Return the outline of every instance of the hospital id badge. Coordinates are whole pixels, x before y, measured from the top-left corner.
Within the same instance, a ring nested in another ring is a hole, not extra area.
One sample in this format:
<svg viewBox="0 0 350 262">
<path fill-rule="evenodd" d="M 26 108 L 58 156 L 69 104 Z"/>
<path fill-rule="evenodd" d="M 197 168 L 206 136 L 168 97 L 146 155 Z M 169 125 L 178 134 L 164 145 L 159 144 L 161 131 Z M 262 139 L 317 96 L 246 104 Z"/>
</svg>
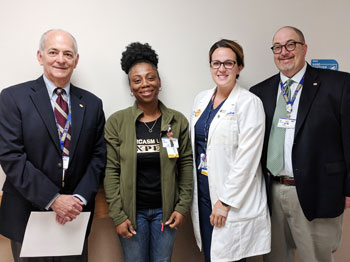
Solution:
<svg viewBox="0 0 350 262">
<path fill-rule="evenodd" d="M 294 129 L 296 124 L 296 119 L 286 118 L 280 118 L 278 122 L 278 123 L 277 127 L 281 128 L 290 129 Z"/>
<path fill-rule="evenodd" d="M 68 156 L 64 156 L 62 157 L 63 163 L 63 169 L 66 170 L 68 169 L 69 159 L 69 157 Z"/>
<path fill-rule="evenodd" d="M 166 147 L 169 159 L 170 158 L 179 158 L 179 156 L 178 151 L 176 147 Z"/>
<path fill-rule="evenodd" d="M 162 137 L 162 141 L 163 147 L 173 147 L 177 148 L 179 147 L 178 143 L 178 139 L 176 138 Z"/>
<path fill-rule="evenodd" d="M 176 138 L 163 137 L 162 140 L 163 147 L 165 147 L 167 151 L 168 157 L 171 158 L 178 158 L 179 156 L 177 148 L 179 147 L 178 143 L 178 139 Z"/>
</svg>

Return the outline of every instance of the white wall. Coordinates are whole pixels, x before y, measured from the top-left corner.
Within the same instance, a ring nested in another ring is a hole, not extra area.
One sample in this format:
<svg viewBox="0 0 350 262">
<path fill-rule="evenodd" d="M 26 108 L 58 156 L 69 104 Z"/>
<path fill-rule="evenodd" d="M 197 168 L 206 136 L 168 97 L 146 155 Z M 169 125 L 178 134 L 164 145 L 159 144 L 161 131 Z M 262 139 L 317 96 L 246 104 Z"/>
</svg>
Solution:
<svg viewBox="0 0 350 262">
<path fill-rule="evenodd" d="M 159 67 L 163 88 L 160 97 L 167 105 L 180 111 L 189 116 L 195 93 L 213 86 L 208 67 L 208 50 L 213 43 L 221 38 L 237 40 L 244 48 L 246 59 L 246 66 L 240 77 L 241 84 L 248 87 L 277 72 L 274 65 L 270 48 L 273 34 L 281 26 L 292 25 L 301 29 L 304 33 L 309 47 L 307 59 L 337 59 L 341 71 L 350 71 L 349 32 L 350 21 L 348 13 L 350 9 L 350 0 L 297 0 L 291 1 L 269 0 L 178 0 L 174 1 L 164 0 L 62 0 L 0 0 L 0 90 L 11 85 L 40 77 L 42 69 L 36 60 L 36 52 L 41 34 L 51 28 L 60 28 L 70 31 L 78 41 L 80 56 L 79 64 L 73 76 L 73 83 L 98 95 L 104 102 L 106 117 L 115 111 L 131 105 L 134 99 L 130 98 L 126 76 L 120 68 L 120 56 L 126 45 L 133 41 L 149 42 L 159 55 L 160 60 Z M 122 261 L 120 246 L 116 236 L 113 232 L 113 226 L 108 219 L 98 220 L 94 222 L 93 232 L 90 238 L 92 251 L 91 261 L 101 261 L 101 255 L 107 261 Z M 174 261 L 184 261 L 184 256 L 192 261 L 200 261 L 200 255 L 195 245 L 189 221 L 180 233 L 175 245 Z M 0 190 L 5 177 L 0 168 Z"/>
<path fill-rule="evenodd" d="M 208 50 L 213 43 L 221 38 L 237 40 L 243 46 L 246 57 L 246 66 L 241 75 L 240 81 L 244 86 L 248 87 L 277 72 L 274 66 L 270 49 L 273 33 L 282 25 L 294 25 L 303 31 L 309 46 L 308 59 L 317 58 L 329 58 L 338 60 L 341 71 L 350 71 L 349 32 L 350 23 L 348 13 L 350 9 L 350 0 L 300 0 L 290 1 L 268 0 L 260 1 L 216 0 L 179 0 L 175 1 L 159 0 L 133 0 L 128 1 L 112 0 L 63 0 L 59 1 L 45 0 L 0 0 L 0 48 L 1 52 L 0 67 L 0 90 L 11 85 L 36 78 L 43 72 L 36 59 L 36 52 L 40 35 L 49 28 L 62 28 L 69 31 L 77 38 L 80 56 L 79 64 L 73 76 L 73 83 L 93 92 L 103 100 L 106 117 L 115 111 L 131 105 L 134 99 L 130 98 L 126 76 L 120 67 L 121 52 L 125 50 L 125 46 L 133 41 L 149 42 L 159 55 L 159 67 L 163 88 L 160 98 L 169 106 L 178 110 L 189 116 L 194 96 L 201 90 L 211 88 L 213 84 L 208 69 Z M 0 169 L 0 187 L 4 179 L 3 173 Z"/>
</svg>

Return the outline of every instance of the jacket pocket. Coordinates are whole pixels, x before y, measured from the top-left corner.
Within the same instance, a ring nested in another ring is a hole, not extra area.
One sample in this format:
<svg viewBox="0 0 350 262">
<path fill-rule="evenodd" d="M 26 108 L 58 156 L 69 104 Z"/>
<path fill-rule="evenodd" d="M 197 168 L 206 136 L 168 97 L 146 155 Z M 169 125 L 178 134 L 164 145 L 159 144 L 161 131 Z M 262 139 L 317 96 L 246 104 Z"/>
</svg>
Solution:
<svg viewBox="0 0 350 262">
<path fill-rule="evenodd" d="M 213 131 L 216 133 L 212 136 L 215 136 L 215 142 L 216 144 L 220 144 L 232 146 L 237 146 L 238 144 L 238 136 L 239 132 L 238 125 L 237 117 L 235 115 L 231 116 L 224 116 L 224 119 L 222 119 L 217 128 L 218 129 Z"/>
<path fill-rule="evenodd" d="M 346 165 L 344 161 L 337 161 L 339 162 L 327 163 L 325 166 L 327 174 L 332 175 L 338 174 L 341 173 L 345 173 L 346 171 Z"/>
</svg>

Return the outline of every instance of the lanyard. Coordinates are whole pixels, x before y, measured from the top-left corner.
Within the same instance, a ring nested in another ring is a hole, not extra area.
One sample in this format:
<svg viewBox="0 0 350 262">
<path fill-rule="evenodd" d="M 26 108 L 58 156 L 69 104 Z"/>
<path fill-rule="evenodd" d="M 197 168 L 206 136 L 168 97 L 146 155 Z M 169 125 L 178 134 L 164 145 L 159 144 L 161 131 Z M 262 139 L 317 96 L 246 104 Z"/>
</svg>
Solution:
<svg viewBox="0 0 350 262">
<path fill-rule="evenodd" d="M 67 156 L 63 156 L 64 143 L 66 138 L 67 138 L 68 132 L 70 126 L 71 120 L 71 104 L 69 98 L 68 108 L 69 110 L 66 122 L 65 127 L 63 130 L 62 134 L 61 134 L 57 120 L 55 116 L 55 120 L 58 132 L 60 142 L 60 146 L 62 151 L 63 169 L 62 176 L 62 187 L 66 186 L 65 185 L 65 174 L 66 170 L 68 167 L 69 157 Z"/>
<path fill-rule="evenodd" d="M 205 152 L 200 154 L 200 162 L 198 168 L 200 171 L 202 175 L 208 176 L 207 165 L 206 154 L 208 138 L 209 131 L 211 123 L 215 116 L 215 115 L 211 118 L 211 116 L 214 112 L 216 114 L 220 109 L 223 104 L 226 100 L 226 99 L 222 101 L 220 105 L 215 109 L 213 108 L 216 95 L 216 90 L 215 92 L 211 98 L 208 105 L 209 107 L 209 111 L 205 120 L 204 125 L 204 134 L 205 138 L 204 151 Z"/>
<path fill-rule="evenodd" d="M 209 132 L 210 127 L 211 123 L 213 120 L 215 116 L 209 121 L 210 118 L 213 112 L 216 114 L 220 109 L 226 100 L 225 98 L 220 104 L 219 104 L 217 108 L 213 108 L 216 95 L 216 90 L 212 97 L 210 101 L 209 102 L 210 109 L 208 113 L 207 117 L 205 120 L 204 130 L 205 138 L 205 146 L 204 150 L 206 151 L 207 144 Z"/>
<path fill-rule="evenodd" d="M 205 151 L 206 151 L 208 136 L 210 126 L 209 119 L 213 110 L 213 100 L 215 100 L 216 93 L 214 93 L 214 94 L 209 102 L 210 109 L 207 115 L 207 117 L 205 121 L 204 129 L 205 139 L 205 149 L 204 147 Z"/>
<path fill-rule="evenodd" d="M 302 88 L 304 80 L 304 76 L 303 76 L 298 85 L 293 95 L 291 100 L 289 100 L 288 95 L 286 92 L 286 91 L 282 82 L 281 80 L 280 82 L 280 86 L 282 95 L 286 103 L 286 111 L 288 112 L 287 116 L 289 119 L 292 112 L 292 108 L 294 103 L 296 99 L 296 97 L 301 88 Z"/>
</svg>

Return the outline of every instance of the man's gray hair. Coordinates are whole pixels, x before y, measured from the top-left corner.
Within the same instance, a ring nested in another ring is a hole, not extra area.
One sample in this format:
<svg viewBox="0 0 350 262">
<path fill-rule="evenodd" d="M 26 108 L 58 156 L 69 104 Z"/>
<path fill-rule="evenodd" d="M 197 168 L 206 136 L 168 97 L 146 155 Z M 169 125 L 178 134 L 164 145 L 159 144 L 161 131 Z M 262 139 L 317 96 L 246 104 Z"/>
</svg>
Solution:
<svg viewBox="0 0 350 262">
<path fill-rule="evenodd" d="M 74 56 L 75 55 L 76 57 L 78 53 L 78 49 L 77 42 L 73 35 L 70 33 L 64 30 L 60 29 L 51 29 L 43 33 L 43 34 L 40 39 L 39 46 L 39 51 L 42 53 L 44 51 L 46 38 L 47 34 L 53 31 L 59 31 L 69 34 L 73 41 Z"/>
</svg>

